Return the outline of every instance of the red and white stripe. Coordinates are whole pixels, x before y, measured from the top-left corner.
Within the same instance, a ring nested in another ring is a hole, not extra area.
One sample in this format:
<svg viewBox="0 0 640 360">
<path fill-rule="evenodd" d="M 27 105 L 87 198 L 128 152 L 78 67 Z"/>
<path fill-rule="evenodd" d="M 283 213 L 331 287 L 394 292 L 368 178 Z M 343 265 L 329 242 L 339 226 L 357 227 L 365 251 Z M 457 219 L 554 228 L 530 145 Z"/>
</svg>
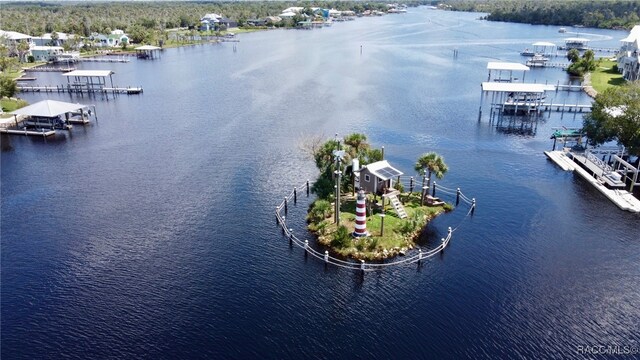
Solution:
<svg viewBox="0 0 640 360">
<path fill-rule="evenodd" d="M 358 192 L 356 207 L 355 230 L 353 235 L 357 237 L 366 236 L 368 235 L 366 228 L 366 198 L 363 190 Z"/>
</svg>

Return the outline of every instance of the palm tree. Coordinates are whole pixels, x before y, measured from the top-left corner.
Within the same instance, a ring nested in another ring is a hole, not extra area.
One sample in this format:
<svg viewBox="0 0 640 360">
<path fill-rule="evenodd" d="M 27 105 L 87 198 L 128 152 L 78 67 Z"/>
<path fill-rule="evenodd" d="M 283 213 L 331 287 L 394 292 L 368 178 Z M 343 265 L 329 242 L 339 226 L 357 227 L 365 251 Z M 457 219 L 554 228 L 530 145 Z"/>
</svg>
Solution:
<svg viewBox="0 0 640 360">
<path fill-rule="evenodd" d="M 417 161 L 415 165 L 415 170 L 420 173 L 426 169 L 428 172 L 428 180 L 427 187 L 429 187 L 432 173 L 440 180 L 448 170 L 448 167 L 444 161 L 443 157 L 434 152 L 430 152 L 422 155 Z"/>
<path fill-rule="evenodd" d="M 367 142 L 367 138 L 366 135 L 358 133 L 353 133 L 344 137 L 344 143 L 349 146 L 349 153 L 351 156 L 351 158 L 359 158 L 361 154 L 368 150 L 370 146 Z"/>
</svg>

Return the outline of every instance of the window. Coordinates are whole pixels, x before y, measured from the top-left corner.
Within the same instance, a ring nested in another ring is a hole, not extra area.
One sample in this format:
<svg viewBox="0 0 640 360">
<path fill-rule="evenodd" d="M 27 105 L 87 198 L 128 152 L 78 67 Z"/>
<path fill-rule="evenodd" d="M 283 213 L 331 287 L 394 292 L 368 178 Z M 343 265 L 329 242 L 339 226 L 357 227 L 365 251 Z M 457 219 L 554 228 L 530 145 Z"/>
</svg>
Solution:
<svg viewBox="0 0 640 360">
<path fill-rule="evenodd" d="M 365 174 L 365 178 L 364 176 L 365 182 L 370 182 L 370 176 L 369 174 Z"/>
</svg>

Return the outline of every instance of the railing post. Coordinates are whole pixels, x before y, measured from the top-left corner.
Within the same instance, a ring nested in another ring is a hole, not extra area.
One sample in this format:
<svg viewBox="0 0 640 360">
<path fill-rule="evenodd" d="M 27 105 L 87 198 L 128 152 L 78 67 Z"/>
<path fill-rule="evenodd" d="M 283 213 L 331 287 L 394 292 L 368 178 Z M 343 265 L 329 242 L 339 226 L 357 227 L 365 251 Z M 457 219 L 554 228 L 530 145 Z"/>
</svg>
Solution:
<svg viewBox="0 0 640 360">
<path fill-rule="evenodd" d="M 360 268 L 363 274 L 365 271 L 365 261 L 363 260 L 361 260 L 361 264 Z"/>
<path fill-rule="evenodd" d="M 288 212 L 288 201 L 287 197 L 284 197 L 284 204 L 285 214 L 289 213 Z"/>
<path fill-rule="evenodd" d="M 418 263 L 420 264 L 422 260 L 423 256 L 422 250 L 420 249 L 419 248 L 418 259 Z"/>
<path fill-rule="evenodd" d="M 294 204 L 297 204 L 297 189 L 298 188 L 294 187 Z"/>
<path fill-rule="evenodd" d="M 308 179 L 306 182 L 306 193 L 307 197 L 309 196 L 310 192 L 310 184 Z"/>
<path fill-rule="evenodd" d="M 324 259 L 325 263 L 328 263 L 329 254 L 328 251 L 325 251 L 324 255 Z"/>
<path fill-rule="evenodd" d="M 474 197 L 472 200 L 472 204 L 471 215 L 473 215 L 475 210 L 476 205 L 476 201 Z"/>
<path fill-rule="evenodd" d="M 433 182 L 432 196 L 435 197 L 436 191 L 436 181 Z"/>
<path fill-rule="evenodd" d="M 456 201 L 456 206 L 460 205 L 459 204 L 461 191 L 460 192 L 460 188 L 457 188 Z"/>
<path fill-rule="evenodd" d="M 423 186 L 422 188 L 421 199 L 421 206 L 424 206 L 424 202 L 427 194 L 428 192 L 428 188 L 427 186 Z"/>
<path fill-rule="evenodd" d="M 304 248 L 305 252 L 304 251 L 305 259 L 308 255 L 308 249 L 309 247 L 308 240 L 305 240 Z"/>
<path fill-rule="evenodd" d="M 411 175 L 410 180 L 410 186 L 409 193 L 412 193 L 413 192 L 414 184 L 414 179 Z"/>
<path fill-rule="evenodd" d="M 291 227 L 289 230 L 289 244 L 292 245 L 293 237 L 293 230 Z"/>
</svg>

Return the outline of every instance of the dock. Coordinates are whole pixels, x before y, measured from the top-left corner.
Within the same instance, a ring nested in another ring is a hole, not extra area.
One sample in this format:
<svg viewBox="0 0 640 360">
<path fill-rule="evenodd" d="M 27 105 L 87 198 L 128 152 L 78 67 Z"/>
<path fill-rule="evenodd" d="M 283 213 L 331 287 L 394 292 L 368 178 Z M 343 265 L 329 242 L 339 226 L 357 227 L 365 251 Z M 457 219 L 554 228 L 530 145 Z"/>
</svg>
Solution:
<svg viewBox="0 0 640 360">
<path fill-rule="evenodd" d="M 106 87 L 98 89 L 83 89 L 83 88 L 65 85 L 43 85 L 27 86 L 21 85 L 16 88 L 21 92 L 35 92 L 68 93 L 103 93 L 105 94 L 109 93 L 116 94 L 138 94 L 143 93 L 143 88 L 139 87 Z"/>
<path fill-rule="evenodd" d="M 544 153 L 548 158 L 554 162 L 559 166 L 565 171 L 575 171 L 576 165 L 571 159 L 566 156 L 564 151 L 545 151 Z"/>
<path fill-rule="evenodd" d="M 611 176 L 611 172 L 607 173 L 605 169 L 597 165 L 587 156 L 577 155 L 573 153 L 565 151 L 544 151 L 545 155 L 565 171 L 573 171 L 583 178 L 617 206 L 623 210 L 636 213 L 640 213 L 640 200 L 628 191 L 619 188 L 620 186 L 624 187 L 625 183 L 615 176 Z M 578 165 L 578 162 L 584 163 L 589 170 L 595 170 L 593 175 L 583 167 Z M 615 184 L 616 188 L 610 188 L 605 185 Z M 573 160 L 568 156 L 574 156 Z"/>
<path fill-rule="evenodd" d="M 76 70 L 76 68 L 74 67 L 55 67 L 37 66 L 39 67 L 25 68 L 21 68 L 26 72 L 68 72 Z"/>
<path fill-rule="evenodd" d="M 125 57 L 121 57 L 117 56 L 119 57 L 98 57 L 100 58 L 87 57 L 75 59 L 75 61 L 80 62 L 98 62 L 117 63 L 127 63 L 131 60 Z"/>
<path fill-rule="evenodd" d="M 56 133 L 55 130 L 51 130 L 41 129 L 40 131 L 34 130 L 25 130 L 27 129 L 22 130 L 8 129 L 0 128 L 0 133 L 4 133 L 16 135 L 35 136 L 45 137 L 53 135 Z"/>
</svg>

